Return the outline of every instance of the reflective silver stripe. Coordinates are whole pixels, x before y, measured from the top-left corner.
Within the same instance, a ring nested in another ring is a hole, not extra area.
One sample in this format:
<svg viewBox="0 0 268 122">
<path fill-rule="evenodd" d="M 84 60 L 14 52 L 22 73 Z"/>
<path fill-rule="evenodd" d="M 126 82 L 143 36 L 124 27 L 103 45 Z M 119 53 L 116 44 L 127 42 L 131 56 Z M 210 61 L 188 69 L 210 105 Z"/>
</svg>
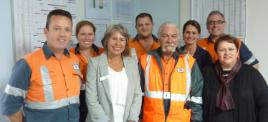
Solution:
<svg viewBox="0 0 268 122">
<path fill-rule="evenodd" d="M 41 65 L 40 69 L 42 81 L 43 83 L 43 87 L 45 99 L 45 101 L 52 101 L 54 100 L 54 96 L 53 92 L 52 83 L 49 72 L 46 66 L 42 65 Z"/>
<path fill-rule="evenodd" d="M 185 100 L 189 100 L 190 99 L 189 95 L 190 97 L 189 93 L 190 95 L 191 83 L 191 71 L 190 66 L 188 60 L 189 56 L 190 55 L 186 54 L 184 60 L 185 60 L 185 64 L 186 70 L 185 68 L 186 72 L 185 71 L 186 75 L 186 96 L 187 96 Z"/>
<path fill-rule="evenodd" d="M 180 101 L 185 102 L 186 96 L 187 95 L 181 94 L 171 94 L 171 101 Z"/>
<path fill-rule="evenodd" d="M 151 55 L 147 55 L 146 60 L 147 65 L 146 63 L 145 74 L 145 91 L 147 91 L 148 93 L 149 89 L 149 74 L 150 70 L 149 72 L 150 68 L 151 60 Z"/>
<path fill-rule="evenodd" d="M 254 55 L 253 55 L 245 62 L 244 63 L 244 64 L 248 64 L 249 65 L 253 63 L 256 59 Z"/>
<path fill-rule="evenodd" d="M 72 96 L 74 97 L 63 98 L 63 99 L 47 102 L 33 102 L 26 100 L 26 105 L 28 108 L 37 109 L 55 109 L 66 106 L 72 104 L 80 103 L 79 102 L 79 96 Z"/>
<path fill-rule="evenodd" d="M 200 104 L 202 104 L 202 97 L 196 97 L 192 96 L 190 101 Z"/>
<path fill-rule="evenodd" d="M 135 60 L 138 61 L 137 54 L 136 53 L 136 49 L 135 48 L 131 48 L 130 50 L 132 58 L 133 56 Z"/>
<path fill-rule="evenodd" d="M 145 90 L 146 88 L 144 95 L 144 96 L 152 98 L 161 99 L 170 99 L 172 101 L 180 101 L 184 102 L 186 99 L 186 95 L 182 94 L 176 94 L 168 92 L 156 91 L 150 91 L 149 88 L 149 74 L 151 62 L 151 55 L 147 55 L 146 60 L 147 65 L 146 63 L 145 74 Z M 190 80 L 189 78 L 190 84 L 191 82 L 191 74 L 188 62 L 188 58 L 186 61 L 187 63 L 186 70 L 186 74 L 190 75 L 189 76 L 186 77 L 189 77 L 190 76 Z M 189 88 L 190 90 L 190 86 L 189 84 Z M 188 69 L 187 67 L 188 65 Z M 188 81 L 188 78 L 187 79 Z"/>
<path fill-rule="evenodd" d="M 22 89 L 11 86 L 8 84 L 7 85 L 5 88 L 4 92 L 9 95 L 18 96 L 25 98 L 26 96 L 27 91 Z"/>
<path fill-rule="evenodd" d="M 148 97 L 158 99 L 170 99 L 172 101 L 180 101 L 184 102 L 186 98 L 187 97 L 183 94 L 173 94 L 169 92 L 154 91 L 149 91 L 151 92 L 145 92 L 145 96 Z"/>
</svg>

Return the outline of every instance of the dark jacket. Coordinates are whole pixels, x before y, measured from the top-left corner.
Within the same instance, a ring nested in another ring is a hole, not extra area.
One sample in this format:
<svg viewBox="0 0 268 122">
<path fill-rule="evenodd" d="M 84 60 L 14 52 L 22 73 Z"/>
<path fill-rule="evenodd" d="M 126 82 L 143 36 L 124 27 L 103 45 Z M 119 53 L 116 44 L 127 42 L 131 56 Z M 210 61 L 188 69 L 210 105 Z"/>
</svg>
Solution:
<svg viewBox="0 0 268 122">
<path fill-rule="evenodd" d="M 230 84 L 230 88 L 233 98 L 235 102 L 235 108 L 233 111 L 233 122 L 268 122 L 268 90 L 267 83 L 259 72 L 254 68 L 250 66 L 243 64 L 237 75 L 235 77 Z M 216 114 L 216 98 L 220 83 L 216 75 L 214 66 L 208 66 L 203 69 L 204 81 L 203 103 L 204 107 L 204 122 L 215 122 Z M 221 118 L 224 119 L 226 118 Z"/>
</svg>

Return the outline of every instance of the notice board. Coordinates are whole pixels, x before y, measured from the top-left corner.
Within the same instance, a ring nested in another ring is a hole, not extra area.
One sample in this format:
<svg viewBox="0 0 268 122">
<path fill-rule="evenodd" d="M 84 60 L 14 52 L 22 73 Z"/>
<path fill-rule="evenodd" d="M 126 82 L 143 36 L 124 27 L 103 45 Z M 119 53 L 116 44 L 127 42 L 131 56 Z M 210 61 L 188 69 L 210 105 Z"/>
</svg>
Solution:
<svg viewBox="0 0 268 122">
<path fill-rule="evenodd" d="M 52 10 L 55 9 L 63 9 L 68 11 L 72 14 L 73 18 L 73 23 L 76 23 L 77 14 L 76 7 L 76 0 L 12 0 L 11 6 L 12 6 L 13 38 L 13 44 L 15 59 L 18 60 L 24 55 L 38 48 L 42 47 L 43 44 L 46 40 L 43 32 L 45 27 L 47 14 Z M 73 38 L 74 40 L 74 35 Z"/>
</svg>

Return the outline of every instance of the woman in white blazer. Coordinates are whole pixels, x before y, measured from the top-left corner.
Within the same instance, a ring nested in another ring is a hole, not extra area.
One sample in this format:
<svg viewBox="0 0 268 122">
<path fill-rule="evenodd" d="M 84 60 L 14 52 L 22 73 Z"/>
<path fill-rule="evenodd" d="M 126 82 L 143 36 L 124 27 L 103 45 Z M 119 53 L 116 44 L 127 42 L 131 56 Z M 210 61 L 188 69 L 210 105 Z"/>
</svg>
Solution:
<svg viewBox="0 0 268 122">
<path fill-rule="evenodd" d="M 134 57 L 130 57 L 129 52 L 128 44 L 129 36 L 127 29 L 119 24 L 108 26 L 102 42 L 102 44 L 106 52 L 97 57 L 91 58 L 89 60 L 87 76 L 86 91 L 86 99 L 89 112 L 87 118 L 86 122 L 131 122 L 138 121 L 142 100 L 142 94 L 140 86 L 140 79 L 137 62 Z"/>
</svg>

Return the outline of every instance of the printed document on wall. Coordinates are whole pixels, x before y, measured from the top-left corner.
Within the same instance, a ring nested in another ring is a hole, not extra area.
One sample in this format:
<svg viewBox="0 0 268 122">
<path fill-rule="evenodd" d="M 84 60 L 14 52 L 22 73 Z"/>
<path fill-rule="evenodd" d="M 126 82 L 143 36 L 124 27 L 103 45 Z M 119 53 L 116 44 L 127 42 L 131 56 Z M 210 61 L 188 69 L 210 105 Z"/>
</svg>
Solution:
<svg viewBox="0 0 268 122">
<path fill-rule="evenodd" d="M 73 23 L 76 23 L 77 14 L 76 9 L 76 0 L 55 0 L 57 1 L 51 0 L 14 0 L 12 1 L 13 13 L 13 28 L 14 32 L 13 34 L 15 58 L 17 60 L 21 58 L 24 55 L 35 50 L 35 49 L 43 47 L 42 46 L 46 40 L 44 33 L 44 29 L 46 24 L 46 17 L 49 12 L 54 9 L 63 9 L 69 11 L 72 15 L 73 19 Z"/>
</svg>

